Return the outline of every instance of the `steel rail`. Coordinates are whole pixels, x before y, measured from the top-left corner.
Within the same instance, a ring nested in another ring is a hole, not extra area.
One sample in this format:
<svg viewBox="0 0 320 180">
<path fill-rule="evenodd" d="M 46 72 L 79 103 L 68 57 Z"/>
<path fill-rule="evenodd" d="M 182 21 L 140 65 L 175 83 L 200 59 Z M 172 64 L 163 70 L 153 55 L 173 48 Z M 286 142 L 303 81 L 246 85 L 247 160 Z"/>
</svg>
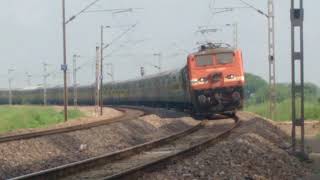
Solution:
<svg viewBox="0 0 320 180">
<path fill-rule="evenodd" d="M 96 127 L 110 124 L 118 122 L 137 118 L 144 115 L 145 113 L 146 112 L 138 111 L 132 114 L 128 113 L 129 108 L 114 108 L 117 110 L 122 112 L 123 114 L 120 116 L 114 118 L 106 119 L 98 121 L 85 124 L 81 124 L 67 127 L 52 129 L 34 132 L 24 133 L 19 134 L 15 135 L 4 136 L 0 137 L 0 144 L 3 143 L 13 141 L 23 140 L 41 137 L 45 136 L 58 134 L 63 133 L 71 132 L 75 131 L 88 129 Z"/>
<path fill-rule="evenodd" d="M 235 116 L 233 119 L 235 120 L 235 124 L 229 129 L 221 133 L 216 136 L 209 139 L 203 142 L 201 142 L 186 149 L 177 152 L 171 155 L 160 158 L 138 166 L 132 168 L 119 173 L 114 175 L 103 178 L 101 179 L 105 180 L 124 179 L 135 179 L 135 177 L 140 177 L 139 175 L 144 171 L 148 169 L 151 169 L 155 167 L 160 164 L 167 162 L 169 160 L 177 158 L 180 156 L 186 155 L 191 152 L 194 154 L 212 145 L 222 141 L 222 140 L 230 135 L 236 128 L 240 126 L 241 122 L 238 117 L 239 116 Z"/>
<path fill-rule="evenodd" d="M 195 132 L 205 127 L 205 122 L 201 122 L 191 128 L 173 135 L 150 142 L 116 152 L 96 157 L 81 161 L 58 167 L 22 176 L 14 178 L 12 180 L 25 179 L 56 179 L 68 177 L 72 176 L 81 172 L 90 169 L 98 168 L 112 162 L 120 161 L 148 151 L 159 147 L 159 148 L 186 136 Z M 115 179 L 124 178 L 136 174 L 140 172 L 157 164 L 186 153 L 193 151 L 200 150 L 214 143 L 221 141 L 225 137 L 229 135 L 232 131 L 240 125 L 239 117 L 235 117 L 235 124 L 231 128 L 226 131 L 215 136 L 195 145 L 191 146 L 186 149 L 180 150 L 171 155 L 163 157 L 162 158 L 146 162 L 147 163 L 140 165 L 132 167 L 134 168 L 127 169 L 119 173 L 116 173 L 103 179 Z"/>
<path fill-rule="evenodd" d="M 104 165 L 107 162 L 119 160 L 135 155 L 147 150 L 155 148 L 177 139 L 183 137 L 196 131 L 203 127 L 204 127 L 204 123 L 202 122 L 188 129 L 175 134 L 146 143 L 136 146 L 119 151 L 118 152 L 110 153 L 97 157 L 92 158 L 85 160 L 69 164 L 46 170 L 13 178 L 10 180 L 18 180 L 27 179 L 34 180 L 41 179 L 46 179 L 46 180 L 63 178 L 64 177 L 75 174 L 80 171 Z"/>
</svg>

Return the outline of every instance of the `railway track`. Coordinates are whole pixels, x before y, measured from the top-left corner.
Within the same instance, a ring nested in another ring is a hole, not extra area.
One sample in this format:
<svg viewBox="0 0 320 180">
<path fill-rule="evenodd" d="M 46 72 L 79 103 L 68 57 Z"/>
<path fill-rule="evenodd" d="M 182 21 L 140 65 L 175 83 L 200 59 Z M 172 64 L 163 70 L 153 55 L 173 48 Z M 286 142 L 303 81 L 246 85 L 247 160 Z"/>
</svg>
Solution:
<svg viewBox="0 0 320 180">
<path fill-rule="evenodd" d="M 213 126 L 210 126 L 210 122 L 206 121 L 201 122 L 197 125 L 185 131 L 154 141 L 130 148 L 117 152 L 109 154 L 62 166 L 35 173 L 14 178 L 14 180 L 21 179 L 117 179 L 125 178 L 132 179 L 145 169 L 152 168 L 172 158 L 177 158 L 181 155 L 183 155 L 203 149 L 220 141 L 226 137 L 241 124 L 238 117 L 234 117 L 234 122 L 230 121 L 221 124 L 217 123 Z"/>
<path fill-rule="evenodd" d="M 114 108 L 123 113 L 121 116 L 113 118 L 89 123 L 66 127 L 53 129 L 46 130 L 34 132 L 17 134 L 17 135 L 4 136 L 0 137 L 0 143 L 4 143 L 6 142 L 22 140 L 29 139 L 51 135 L 70 132 L 75 131 L 88 129 L 100 126 L 106 125 L 117 122 L 133 119 L 137 118 L 144 115 L 145 113 L 146 112 L 136 110 L 132 110 L 129 108 Z"/>
</svg>

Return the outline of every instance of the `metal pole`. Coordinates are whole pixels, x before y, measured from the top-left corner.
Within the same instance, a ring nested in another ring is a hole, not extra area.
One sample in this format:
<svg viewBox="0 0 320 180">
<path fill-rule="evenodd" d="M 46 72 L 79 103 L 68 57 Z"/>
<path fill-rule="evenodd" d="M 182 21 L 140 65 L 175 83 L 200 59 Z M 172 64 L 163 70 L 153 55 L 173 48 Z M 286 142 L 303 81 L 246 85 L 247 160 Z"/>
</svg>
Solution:
<svg viewBox="0 0 320 180">
<path fill-rule="evenodd" d="M 238 47 L 238 23 L 234 22 L 236 23 L 233 23 L 233 28 L 234 40 L 233 38 L 234 44 L 234 48 L 237 49 Z"/>
<path fill-rule="evenodd" d="M 78 104 L 77 85 L 77 68 L 76 61 L 77 55 L 74 55 L 73 58 L 73 82 L 74 98 L 74 106 L 77 106 Z"/>
<path fill-rule="evenodd" d="M 292 57 L 291 61 L 292 65 L 292 120 L 292 142 L 293 152 L 296 152 L 296 143 L 297 145 L 296 136 L 296 128 L 299 127 L 301 128 L 301 144 L 300 151 L 301 155 L 306 157 L 305 150 L 305 130 L 304 123 L 305 119 L 304 114 L 304 38 L 303 40 L 304 34 L 304 27 L 303 25 L 304 17 L 303 0 L 299 0 L 299 3 L 296 3 L 297 7 L 295 5 L 296 0 L 291 0 L 291 8 L 290 12 L 291 16 L 291 49 Z M 296 82 L 298 78 L 296 76 L 296 71 L 300 71 L 300 85 Z M 300 109 L 297 109 L 297 103 L 298 103 L 297 99 L 300 94 Z M 301 65 L 296 69 L 297 64 Z M 301 38 L 296 39 L 298 35 Z M 295 46 L 298 45 L 298 47 Z"/>
<path fill-rule="evenodd" d="M 295 81 L 295 60 L 293 56 L 295 52 L 295 46 L 294 27 L 292 24 L 291 31 L 291 50 L 292 58 L 291 67 L 292 85 L 291 89 L 292 93 L 292 133 L 291 131 L 292 137 L 292 146 L 293 152 L 296 152 L 296 102 L 295 104 L 296 100 Z M 291 11 L 292 11 L 293 11 L 294 7 L 294 0 L 291 0 Z M 292 20 L 292 12 L 291 12 L 291 22 Z"/>
<path fill-rule="evenodd" d="M 158 56 L 158 66 L 153 66 L 156 67 L 159 71 L 160 73 L 162 70 L 162 54 L 160 53 L 156 53 L 152 55 L 157 56 Z"/>
<path fill-rule="evenodd" d="M 305 129 L 304 124 L 305 118 L 304 113 L 304 38 L 304 29 L 303 20 L 302 22 L 300 32 L 300 39 L 301 63 L 300 70 L 301 88 L 300 86 L 301 94 L 301 115 L 301 151 L 304 155 L 305 153 Z M 300 0 L 300 7 L 303 14 L 303 0 Z"/>
<path fill-rule="evenodd" d="M 275 27 L 274 18 L 275 20 L 274 9 L 274 1 L 272 0 L 268 0 L 268 14 L 265 13 L 261 10 L 244 1 L 245 0 L 240 0 L 240 1 L 248 6 L 248 7 L 253 9 L 263 16 L 267 17 L 268 21 L 268 52 L 269 58 L 268 56 L 269 64 L 269 115 L 271 119 L 275 119 L 276 109 L 276 99 L 277 101 L 276 95 L 277 97 L 276 90 L 276 76 L 275 55 L 275 30 L 274 25 Z"/>
<path fill-rule="evenodd" d="M 100 50 L 99 46 L 96 46 L 96 80 L 95 84 L 96 82 L 95 98 L 95 103 L 96 107 L 95 110 L 97 115 L 98 113 L 99 103 L 99 99 L 100 85 L 99 81 L 100 73 L 100 64 L 99 66 L 100 60 Z"/>
<path fill-rule="evenodd" d="M 27 72 L 26 71 L 26 75 L 27 81 L 26 79 L 27 83 L 27 86 L 30 87 L 31 85 L 31 79 L 32 75 L 31 75 Z"/>
<path fill-rule="evenodd" d="M 162 70 L 162 55 L 163 54 L 159 53 L 159 72 L 163 71 Z"/>
<path fill-rule="evenodd" d="M 103 40 L 104 26 L 101 26 L 101 45 L 100 54 L 101 52 L 100 57 L 100 96 L 99 100 L 100 104 L 100 114 L 102 117 L 103 113 L 103 58 L 104 58 L 103 56 L 104 44 Z"/>
<path fill-rule="evenodd" d="M 144 77 L 145 75 L 145 71 L 144 67 L 140 67 L 140 73 L 141 77 Z"/>
<path fill-rule="evenodd" d="M 62 15 L 63 39 L 63 60 L 62 69 L 64 73 L 64 79 L 63 77 L 64 83 L 64 120 L 67 121 L 68 121 L 68 96 L 67 79 L 67 63 L 66 46 L 66 29 L 65 12 L 65 0 L 62 0 Z"/>
<path fill-rule="evenodd" d="M 8 75 L 9 89 L 9 105 L 12 105 L 12 80 L 13 80 L 11 76 L 11 72 L 13 72 L 13 69 L 8 69 Z"/>
<path fill-rule="evenodd" d="M 9 82 L 9 105 L 12 105 L 12 89 L 11 82 L 12 84 L 12 80 L 10 77 Z"/>
<path fill-rule="evenodd" d="M 43 63 L 44 68 L 43 83 L 43 102 L 45 107 L 47 104 L 47 76 L 48 78 L 47 69 L 47 65 L 49 64 Z"/>
<path fill-rule="evenodd" d="M 112 66 L 112 70 L 111 68 L 112 76 L 112 82 L 116 81 L 115 80 L 114 67 L 113 63 Z"/>
<path fill-rule="evenodd" d="M 106 69 L 107 67 L 106 71 L 107 73 L 105 74 L 111 77 L 111 81 L 114 82 L 114 65 L 112 63 L 108 63 L 107 65 L 106 63 Z M 111 68 L 108 68 L 109 67 Z"/>
<path fill-rule="evenodd" d="M 268 0 L 268 38 L 269 60 L 269 92 L 270 108 L 269 106 L 270 114 L 270 118 L 274 120 L 275 119 L 276 109 L 276 80 L 275 53 L 275 30 L 274 25 L 275 27 L 274 18 L 274 4 L 273 0 Z"/>
</svg>

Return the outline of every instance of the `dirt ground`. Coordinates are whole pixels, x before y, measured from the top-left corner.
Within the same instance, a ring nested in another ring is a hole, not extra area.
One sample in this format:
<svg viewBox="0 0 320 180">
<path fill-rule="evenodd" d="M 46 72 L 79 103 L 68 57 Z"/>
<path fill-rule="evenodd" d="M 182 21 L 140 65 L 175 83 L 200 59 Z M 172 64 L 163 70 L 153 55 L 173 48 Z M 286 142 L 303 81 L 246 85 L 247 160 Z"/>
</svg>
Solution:
<svg viewBox="0 0 320 180">
<path fill-rule="evenodd" d="M 307 167 L 313 171 L 314 175 L 312 175 L 306 178 L 307 179 L 313 179 L 317 180 L 320 179 L 320 121 L 312 120 L 307 120 L 309 121 L 305 121 L 305 136 L 306 150 L 309 155 L 309 157 L 312 162 L 311 164 L 306 164 L 306 168 Z M 275 123 L 274 121 L 274 124 L 282 130 L 286 135 L 291 137 L 292 123 L 290 122 L 279 122 Z M 297 127 L 296 131 L 297 137 L 297 141 L 300 142 L 301 133 L 301 129 Z M 257 116 L 257 115 L 251 113 L 247 113 L 249 114 Z M 291 142 L 291 138 L 287 141 Z"/>
<path fill-rule="evenodd" d="M 312 179 L 316 180 L 320 179 L 320 129 L 320 123 L 319 121 L 315 121 L 313 122 L 306 122 L 305 127 L 305 133 L 306 149 L 309 154 L 309 158 L 312 160 L 312 164 L 306 164 L 309 168 L 313 169 L 314 175 L 311 176 L 306 179 Z M 287 133 L 289 135 L 291 135 L 292 124 L 290 123 L 280 123 L 277 125 L 281 128 L 280 129 Z M 299 140 L 298 141 L 300 140 L 300 130 L 298 127 L 297 132 L 297 136 Z"/>
</svg>

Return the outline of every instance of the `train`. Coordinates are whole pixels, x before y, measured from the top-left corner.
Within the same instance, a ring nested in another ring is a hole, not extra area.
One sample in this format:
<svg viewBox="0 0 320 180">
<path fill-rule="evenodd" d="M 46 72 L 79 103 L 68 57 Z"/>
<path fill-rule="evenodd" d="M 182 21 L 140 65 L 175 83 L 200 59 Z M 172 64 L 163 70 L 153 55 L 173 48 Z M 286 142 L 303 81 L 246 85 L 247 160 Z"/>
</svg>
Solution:
<svg viewBox="0 0 320 180">
<path fill-rule="evenodd" d="M 243 107 L 244 97 L 244 88 L 245 80 L 242 53 L 241 49 L 236 49 L 229 46 L 218 45 L 209 43 L 200 47 L 199 50 L 188 55 L 187 62 L 185 66 L 174 70 L 130 80 L 104 84 L 102 89 L 103 95 L 103 100 L 105 105 L 139 105 L 156 107 L 157 106 L 172 108 L 176 108 L 189 109 L 192 114 L 200 115 L 221 114 L 228 112 L 234 113 Z M 30 90 L 17 90 L 12 92 L 13 96 L 12 100 L 13 104 L 43 104 L 43 89 L 32 89 Z M 95 102 L 95 86 L 80 86 L 77 91 L 79 105 L 93 105 Z M 63 87 L 47 88 L 47 103 L 56 105 L 63 104 Z M 0 91 L 0 104 L 8 103 L 8 91 Z M 73 89 L 69 87 L 69 103 L 73 103 Z"/>
</svg>

